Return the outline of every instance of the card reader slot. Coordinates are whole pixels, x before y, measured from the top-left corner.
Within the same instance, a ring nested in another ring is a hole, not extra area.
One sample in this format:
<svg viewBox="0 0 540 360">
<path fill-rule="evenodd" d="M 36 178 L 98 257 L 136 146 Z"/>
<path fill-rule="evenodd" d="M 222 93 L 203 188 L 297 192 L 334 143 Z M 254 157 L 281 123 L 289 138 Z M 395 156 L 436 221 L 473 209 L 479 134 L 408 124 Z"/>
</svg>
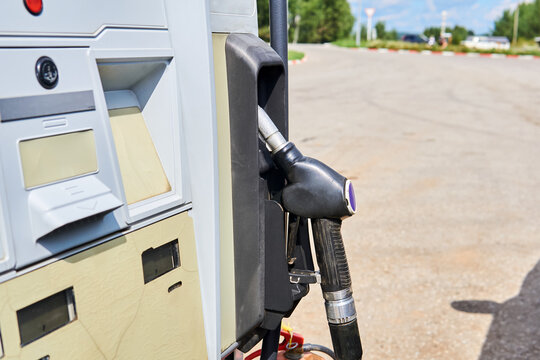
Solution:
<svg viewBox="0 0 540 360">
<path fill-rule="evenodd" d="M 145 284 L 158 278 L 159 277 L 180 266 L 180 261 L 178 244 L 178 239 L 155 248 L 146 249 L 142 254 L 142 260 L 144 280 Z M 172 291 L 170 288 L 168 292 Z"/>
<path fill-rule="evenodd" d="M 17 318 L 18 322 L 21 346 L 26 345 L 42 337 L 75 320 L 76 320 L 76 312 L 73 288 L 68 288 L 17 311 Z"/>
<path fill-rule="evenodd" d="M 66 93 L 30 96 L 0 99 L 0 121 L 3 122 L 55 115 L 95 110 L 95 105 L 93 91 L 89 90 Z"/>
</svg>

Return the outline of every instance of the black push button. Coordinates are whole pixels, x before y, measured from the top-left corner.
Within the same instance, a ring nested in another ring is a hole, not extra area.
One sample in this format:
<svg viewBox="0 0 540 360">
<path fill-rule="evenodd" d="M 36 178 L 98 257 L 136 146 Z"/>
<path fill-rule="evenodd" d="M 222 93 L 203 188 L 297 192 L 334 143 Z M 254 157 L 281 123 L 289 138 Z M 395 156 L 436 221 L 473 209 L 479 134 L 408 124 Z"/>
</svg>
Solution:
<svg viewBox="0 0 540 360">
<path fill-rule="evenodd" d="M 39 82 L 44 88 L 48 89 L 52 89 L 57 85 L 59 76 L 57 67 L 51 58 L 44 56 L 39 58 L 36 64 L 36 75 Z"/>
</svg>

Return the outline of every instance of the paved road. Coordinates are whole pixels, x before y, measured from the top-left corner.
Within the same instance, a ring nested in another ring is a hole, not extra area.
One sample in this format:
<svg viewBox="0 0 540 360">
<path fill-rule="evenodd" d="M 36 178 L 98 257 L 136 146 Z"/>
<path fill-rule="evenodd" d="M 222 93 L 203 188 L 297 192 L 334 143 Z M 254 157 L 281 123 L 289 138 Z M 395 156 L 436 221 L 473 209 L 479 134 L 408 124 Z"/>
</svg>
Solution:
<svg viewBox="0 0 540 360">
<path fill-rule="evenodd" d="M 430 56 L 410 54 L 382 54 L 321 46 L 298 45 L 292 48 L 306 52 L 309 61 L 290 67 L 290 137 L 305 153 L 322 160 L 354 180 L 360 211 L 344 223 L 343 231 L 352 272 L 355 297 L 366 359 L 540 359 L 540 61 Z M 315 286 L 289 322 L 310 341 L 330 345 L 320 290 Z"/>
</svg>

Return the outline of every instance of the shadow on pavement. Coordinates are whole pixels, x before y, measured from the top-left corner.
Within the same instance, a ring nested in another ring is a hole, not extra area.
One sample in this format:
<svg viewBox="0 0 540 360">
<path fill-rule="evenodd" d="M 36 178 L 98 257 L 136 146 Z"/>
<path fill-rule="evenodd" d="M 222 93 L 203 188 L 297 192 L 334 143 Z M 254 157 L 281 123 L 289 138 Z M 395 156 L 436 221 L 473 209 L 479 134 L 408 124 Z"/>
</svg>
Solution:
<svg viewBox="0 0 540 360">
<path fill-rule="evenodd" d="M 454 309 L 468 313 L 485 314 L 493 314 L 493 319 L 488 334 L 483 346 L 479 360 L 527 360 L 540 359 L 540 260 L 526 277 L 523 283 L 519 294 L 501 304 L 492 301 L 474 300 L 455 301 L 450 304 Z"/>
</svg>

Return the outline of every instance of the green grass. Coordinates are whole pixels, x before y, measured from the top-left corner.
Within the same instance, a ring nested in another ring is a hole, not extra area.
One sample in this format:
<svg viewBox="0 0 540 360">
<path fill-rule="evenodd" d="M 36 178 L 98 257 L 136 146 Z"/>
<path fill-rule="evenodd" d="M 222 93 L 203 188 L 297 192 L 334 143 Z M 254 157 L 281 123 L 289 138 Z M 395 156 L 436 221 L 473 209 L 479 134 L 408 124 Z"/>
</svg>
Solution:
<svg viewBox="0 0 540 360">
<path fill-rule="evenodd" d="M 292 50 L 289 50 L 288 53 L 288 59 L 291 60 L 299 60 L 303 59 L 305 53 Z"/>
<path fill-rule="evenodd" d="M 353 48 L 359 47 L 356 44 L 356 40 L 352 38 L 344 38 L 346 39 L 341 39 L 333 42 L 333 44 L 337 45 L 337 46 Z M 360 45 L 360 47 L 366 47 L 367 42 L 366 41 L 362 41 Z"/>
<path fill-rule="evenodd" d="M 520 46 L 514 47 L 508 50 L 486 50 L 470 49 L 461 45 L 450 45 L 443 49 L 442 47 L 438 46 L 429 47 L 427 44 L 417 44 L 398 41 L 374 40 L 376 41 L 362 42 L 360 46 L 370 48 L 384 48 L 398 50 L 413 50 L 420 51 L 424 50 L 439 51 L 448 51 L 466 53 L 472 52 L 479 53 L 489 53 L 509 55 L 529 55 L 540 56 L 540 49 L 529 46 Z M 337 46 L 357 48 L 357 47 L 354 39 L 344 39 L 333 42 Z"/>
</svg>

